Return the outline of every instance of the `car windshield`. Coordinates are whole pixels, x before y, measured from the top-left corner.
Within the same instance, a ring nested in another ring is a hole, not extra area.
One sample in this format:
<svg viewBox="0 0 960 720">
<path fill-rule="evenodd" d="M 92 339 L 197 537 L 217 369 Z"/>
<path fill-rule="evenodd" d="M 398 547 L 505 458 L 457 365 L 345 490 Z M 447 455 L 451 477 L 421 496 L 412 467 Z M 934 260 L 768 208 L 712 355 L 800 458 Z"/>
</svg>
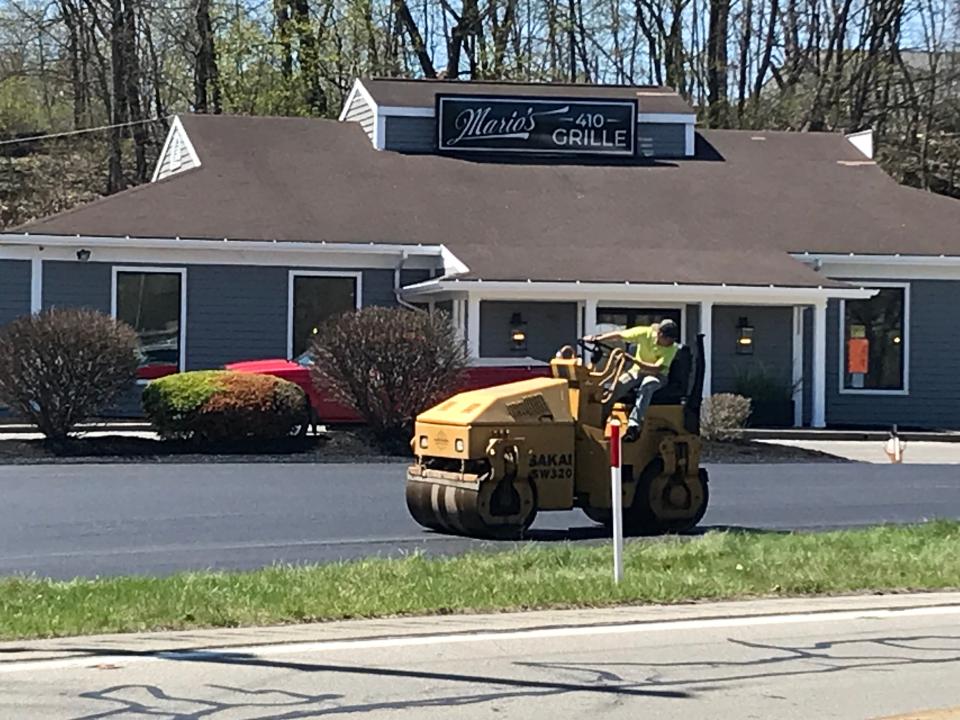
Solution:
<svg viewBox="0 0 960 720">
<path fill-rule="evenodd" d="M 315 362 L 312 352 L 308 350 L 296 358 L 295 358 L 294 362 L 299 365 L 303 367 L 308 367 L 312 366 Z"/>
</svg>

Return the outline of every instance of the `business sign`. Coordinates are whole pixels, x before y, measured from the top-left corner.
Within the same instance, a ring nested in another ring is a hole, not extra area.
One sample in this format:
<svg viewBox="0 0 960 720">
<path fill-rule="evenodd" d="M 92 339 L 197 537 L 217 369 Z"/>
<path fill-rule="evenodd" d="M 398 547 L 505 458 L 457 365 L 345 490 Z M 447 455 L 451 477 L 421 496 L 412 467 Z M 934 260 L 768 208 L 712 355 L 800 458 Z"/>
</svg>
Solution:
<svg viewBox="0 0 960 720">
<path fill-rule="evenodd" d="M 636 123 L 636 102 L 628 100 L 611 101 L 548 99 L 517 97 L 481 97 L 465 95 L 438 95 L 436 112 L 438 131 L 438 151 L 453 153 L 522 153 L 633 156 L 635 151 Z"/>
</svg>

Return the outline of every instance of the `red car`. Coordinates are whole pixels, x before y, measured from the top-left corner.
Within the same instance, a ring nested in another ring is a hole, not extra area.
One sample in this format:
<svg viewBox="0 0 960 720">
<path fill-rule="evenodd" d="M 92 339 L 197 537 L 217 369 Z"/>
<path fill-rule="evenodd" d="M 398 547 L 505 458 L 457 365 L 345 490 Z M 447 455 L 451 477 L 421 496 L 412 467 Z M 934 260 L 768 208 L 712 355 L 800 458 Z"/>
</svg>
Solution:
<svg viewBox="0 0 960 720">
<path fill-rule="evenodd" d="M 314 387 L 310 377 L 310 368 L 314 360 L 306 353 L 295 360 L 277 359 L 242 361 L 225 365 L 225 369 L 233 371 L 272 375 L 295 383 L 304 389 L 310 400 L 318 422 L 322 424 L 347 423 L 358 423 L 363 421 L 353 410 L 325 396 Z M 461 391 L 482 388 L 525 379 L 550 375 L 550 364 L 529 357 L 521 358 L 481 358 L 472 360 Z"/>
</svg>

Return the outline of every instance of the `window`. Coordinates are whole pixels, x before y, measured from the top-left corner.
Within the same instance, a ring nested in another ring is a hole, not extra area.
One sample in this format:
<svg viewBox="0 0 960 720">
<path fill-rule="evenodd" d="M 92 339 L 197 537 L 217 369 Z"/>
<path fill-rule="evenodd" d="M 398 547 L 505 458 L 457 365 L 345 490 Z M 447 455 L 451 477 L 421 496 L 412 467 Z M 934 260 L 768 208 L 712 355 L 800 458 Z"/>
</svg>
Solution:
<svg viewBox="0 0 960 720">
<path fill-rule="evenodd" d="M 650 325 L 666 319 L 671 319 L 676 323 L 681 332 L 683 338 L 682 315 L 681 309 L 629 308 L 599 308 L 597 314 L 597 332 L 602 333 L 639 325 Z"/>
<path fill-rule="evenodd" d="M 114 268 L 113 314 L 116 318 L 132 326 L 140 337 L 140 366 L 137 377 L 142 380 L 149 380 L 175 373 L 183 369 L 183 339 L 184 289 L 185 271 L 124 268 Z"/>
<path fill-rule="evenodd" d="M 880 287 L 877 295 L 867 300 L 850 300 L 841 304 L 842 337 L 841 358 L 842 389 L 846 391 L 871 391 L 904 392 L 907 388 L 907 334 L 908 312 L 907 287 Z"/>
<path fill-rule="evenodd" d="M 290 299 L 289 358 L 297 358 L 308 350 L 313 336 L 325 320 L 331 317 L 360 307 L 360 274 L 337 275 L 318 273 L 292 272 L 290 282 Z"/>
</svg>

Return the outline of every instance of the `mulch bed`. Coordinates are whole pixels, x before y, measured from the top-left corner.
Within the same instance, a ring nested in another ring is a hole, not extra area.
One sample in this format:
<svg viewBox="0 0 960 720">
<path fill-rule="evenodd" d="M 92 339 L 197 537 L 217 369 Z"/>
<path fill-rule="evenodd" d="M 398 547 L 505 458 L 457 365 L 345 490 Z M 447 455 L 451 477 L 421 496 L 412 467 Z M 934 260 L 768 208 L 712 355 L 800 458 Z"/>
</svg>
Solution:
<svg viewBox="0 0 960 720">
<path fill-rule="evenodd" d="M 193 443 L 118 436 L 82 438 L 72 439 L 64 445 L 54 447 L 41 440 L 0 440 L 0 464 L 97 463 L 161 462 L 180 463 L 278 462 L 291 463 L 407 462 L 411 458 L 397 448 L 392 452 L 379 449 L 366 438 L 362 430 L 336 429 L 318 436 L 271 443 L 266 447 L 245 443 L 241 445 L 199 447 Z M 808 462 L 850 462 L 846 459 L 811 450 L 742 440 L 723 443 L 704 441 L 702 459 L 703 463 L 785 463 Z"/>
</svg>

